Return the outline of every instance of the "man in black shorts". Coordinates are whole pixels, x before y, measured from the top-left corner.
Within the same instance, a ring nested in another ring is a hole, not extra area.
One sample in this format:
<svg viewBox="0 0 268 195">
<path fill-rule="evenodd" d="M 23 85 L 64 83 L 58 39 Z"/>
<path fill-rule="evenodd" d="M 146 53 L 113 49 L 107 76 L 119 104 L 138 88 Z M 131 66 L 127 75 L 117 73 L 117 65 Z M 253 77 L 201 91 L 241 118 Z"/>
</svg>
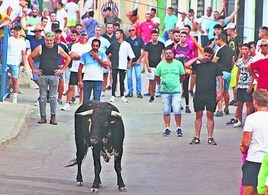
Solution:
<svg viewBox="0 0 268 195">
<path fill-rule="evenodd" d="M 196 113 L 195 126 L 195 136 L 189 144 L 200 144 L 200 136 L 202 124 L 203 110 L 206 109 L 207 121 L 208 140 L 208 144 L 213 145 L 217 145 L 213 137 L 214 123 L 214 113 L 217 105 L 217 101 L 221 100 L 222 96 L 222 89 L 223 85 L 222 74 L 220 67 L 217 63 L 212 62 L 212 58 L 214 53 L 213 49 L 207 46 L 204 50 L 204 55 L 202 59 L 198 60 L 198 58 L 193 58 L 195 59 L 190 60 L 184 64 L 187 67 L 191 67 L 196 73 L 196 92 L 193 101 L 194 105 L 194 109 Z M 219 82 L 219 89 L 216 93 L 216 78 Z"/>
</svg>

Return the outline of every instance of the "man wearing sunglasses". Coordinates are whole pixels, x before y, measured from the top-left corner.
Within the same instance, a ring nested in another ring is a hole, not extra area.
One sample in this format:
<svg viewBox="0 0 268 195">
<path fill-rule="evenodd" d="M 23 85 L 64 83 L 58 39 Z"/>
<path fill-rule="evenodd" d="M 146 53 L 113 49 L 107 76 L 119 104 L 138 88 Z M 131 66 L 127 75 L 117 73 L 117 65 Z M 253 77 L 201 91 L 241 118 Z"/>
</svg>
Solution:
<svg viewBox="0 0 268 195">
<path fill-rule="evenodd" d="M 262 40 L 259 46 L 261 50 L 261 53 L 267 57 L 265 57 L 263 58 L 250 64 L 249 63 L 248 70 L 249 72 L 257 82 L 257 89 L 264 89 L 268 90 L 268 52 L 268 41 L 264 40 Z"/>
<path fill-rule="evenodd" d="M 64 72 L 70 62 L 71 59 L 67 53 L 59 46 L 54 43 L 54 36 L 55 36 L 53 32 L 47 32 L 45 35 L 45 44 L 38 46 L 28 57 L 28 61 L 31 69 L 35 73 L 39 75 L 38 84 L 39 82 L 39 89 L 40 97 L 39 102 L 40 114 L 41 118 L 38 122 L 39 124 L 43 124 L 47 122 L 46 117 L 46 109 L 47 93 L 48 87 L 50 92 L 50 101 L 51 115 L 50 124 L 57 125 L 56 117 L 57 99 L 57 92 L 59 80 L 58 81 L 58 76 Z M 35 68 L 33 59 L 38 55 L 40 59 L 40 64 L 39 68 Z M 58 60 L 59 56 L 63 56 L 64 60 L 63 66 L 60 68 L 58 66 Z"/>
<path fill-rule="evenodd" d="M 138 98 L 143 98 L 142 94 L 141 93 L 142 89 L 141 88 L 142 84 L 141 86 L 142 79 L 141 81 L 141 68 L 142 70 L 141 63 L 141 59 L 143 58 L 144 54 L 145 53 L 141 53 L 144 48 L 145 47 L 144 42 L 141 37 L 137 36 L 136 35 L 136 29 L 134 26 L 130 26 L 129 29 L 129 37 L 126 38 L 126 41 L 130 44 L 133 51 L 135 55 L 135 57 L 132 61 L 132 65 L 131 66 L 127 71 L 128 92 L 128 93 L 126 97 L 133 97 L 133 85 L 132 74 L 133 70 L 135 71 L 136 83 L 136 93 Z"/>
</svg>

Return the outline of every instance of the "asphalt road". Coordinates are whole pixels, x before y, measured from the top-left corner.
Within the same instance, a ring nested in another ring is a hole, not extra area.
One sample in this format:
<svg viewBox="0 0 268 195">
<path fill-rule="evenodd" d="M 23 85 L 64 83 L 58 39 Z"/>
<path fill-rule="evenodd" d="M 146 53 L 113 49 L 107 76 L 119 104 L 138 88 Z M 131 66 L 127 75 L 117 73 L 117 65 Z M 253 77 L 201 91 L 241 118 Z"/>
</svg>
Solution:
<svg viewBox="0 0 268 195">
<path fill-rule="evenodd" d="M 231 116 L 224 116 L 216 119 L 214 137 L 218 145 L 212 146 L 207 144 L 206 119 L 203 120 L 202 132 L 200 145 L 190 145 L 189 143 L 194 135 L 194 113 L 188 114 L 183 113 L 182 120 L 183 138 L 178 138 L 175 134 L 175 124 L 172 115 L 172 126 L 173 134 L 169 137 L 163 137 L 163 122 L 161 101 L 158 97 L 153 103 L 149 103 L 147 97 L 140 99 L 134 97 L 129 99 L 128 103 L 119 102 L 119 97 L 114 104 L 120 109 L 126 129 L 126 133 L 124 145 L 124 152 L 122 162 L 122 175 L 127 187 L 125 194 L 141 195 L 139 194 L 202 195 L 235 195 L 239 193 L 241 174 L 241 155 L 239 151 L 242 129 L 229 127 L 225 125 Z M 59 110 L 57 115 L 58 125 L 54 126 L 49 124 L 39 125 L 38 108 L 33 106 L 31 116 L 26 120 L 21 135 L 7 145 L 0 148 L 0 194 L 88 194 L 93 181 L 93 163 L 90 149 L 82 168 L 84 180 L 84 185 L 80 187 L 76 186 L 76 167 L 65 168 L 69 161 L 75 157 L 75 148 L 73 126 L 73 117 L 76 106 L 72 106 L 70 111 L 63 111 Z M 102 160 L 102 171 L 101 176 L 103 187 L 98 193 L 103 194 L 119 194 L 116 185 L 116 176 L 113 166 L 113 162 L 106 163 Z M 23 88 L 24 94 L 19 94 L 19 99 L 22 99 L 24 104 L 34 105 L 38 92 L 36 89 Z M 106 95 L 103 100 L 107 100 L 111 96 Z M 234 107 L 231 107 L 231 114 L 234 113 Z"/>
</svg>

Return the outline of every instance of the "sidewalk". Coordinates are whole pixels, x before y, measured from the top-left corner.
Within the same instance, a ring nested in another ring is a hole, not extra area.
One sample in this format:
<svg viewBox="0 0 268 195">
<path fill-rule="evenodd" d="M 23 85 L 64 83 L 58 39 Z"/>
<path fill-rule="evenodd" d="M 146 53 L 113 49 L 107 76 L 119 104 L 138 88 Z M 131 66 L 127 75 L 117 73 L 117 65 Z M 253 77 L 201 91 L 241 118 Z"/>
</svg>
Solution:
<svg viewBox="0 0 268 195">
<path fill-rule="evenodd" d="M 25 124 L 25 119 L 29 116 L 34 109 L 38 109 L 34 105 L 38 96 L 38 90 L 36 89 L 30 88 L 24 85 L 19 87 L 23 92 L 22 94 L 18 94 L 18 104 L 13 104 L 12 101 L 12 97 L 10 98 L 6 98 L 4 102 L 0 102 L 0 135 L 0 147 L 1 145 L 5 145 L 7 144 L 19 135 L 21 128 L 23 128 L 24 122 Z"/>
<path fill-rule="evenodd" d="M 15 104 L 5 101 L 4 102 L 0 102 L 0 116 L 1 120 L 0 133 L 0 145 L 4 145 L 6 144 L 13 139 L 16 138 L 24 124 L 25 120 L 30 113 L 31 111 L 31 107 L 30 105 L 22 104 Z"/>
</svg>

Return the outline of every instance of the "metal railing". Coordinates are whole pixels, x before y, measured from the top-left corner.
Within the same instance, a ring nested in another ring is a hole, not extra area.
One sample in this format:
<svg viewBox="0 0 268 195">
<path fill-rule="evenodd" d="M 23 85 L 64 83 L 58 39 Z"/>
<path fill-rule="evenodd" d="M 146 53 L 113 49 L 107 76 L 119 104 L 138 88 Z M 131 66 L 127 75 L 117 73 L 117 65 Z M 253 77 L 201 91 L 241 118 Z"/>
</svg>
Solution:
<svg viewBox="0 0 268 195">
<path fill-rule="evenodd" d="M 8 39 L 9 35 L 9 31 L 7 26 L 4 26 L 4 34 L 2 42 L 2 52 L 1 69 L 1 83 L 0 100 L 1 102 L 4 101 L 8 94 L 7 92 L 8 78 L 7 57 Z"/>
</svg>

